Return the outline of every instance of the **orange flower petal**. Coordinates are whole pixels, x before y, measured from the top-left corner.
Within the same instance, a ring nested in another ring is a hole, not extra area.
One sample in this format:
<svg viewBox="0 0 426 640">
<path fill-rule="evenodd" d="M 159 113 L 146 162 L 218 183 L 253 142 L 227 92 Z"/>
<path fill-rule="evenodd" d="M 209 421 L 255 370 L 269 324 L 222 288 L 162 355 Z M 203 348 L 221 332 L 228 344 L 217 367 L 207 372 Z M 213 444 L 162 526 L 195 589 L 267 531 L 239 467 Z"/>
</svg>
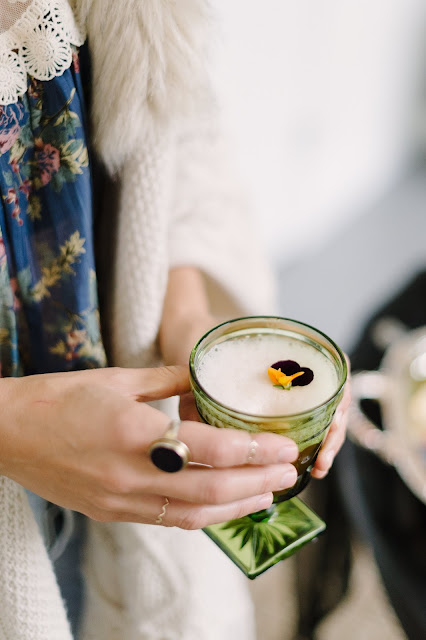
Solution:
<svg viewBox="0 0 426 640">
<path fill-rule="evenodd" d="M 280 369 L 277 370 L 271 367 L 268 370 L 268 375 L 271 381 L 275 384 L 282 385 L 280 386 L 286 387 L 291 384 L 294 379 L 304 374 L 304 371 L 300 371 L 290 376 L 283 374 Z"/>
<path fill-rule="evenodd" d="M 271 367 L 269 368 L 268 369 L 268 375 L 271 381 L 275 384 L 280 384 L 279 380 L 279 376 L 280 376 L 284 375 L 282 374 L 280 369 L 277 370 Z"/>
</svg>

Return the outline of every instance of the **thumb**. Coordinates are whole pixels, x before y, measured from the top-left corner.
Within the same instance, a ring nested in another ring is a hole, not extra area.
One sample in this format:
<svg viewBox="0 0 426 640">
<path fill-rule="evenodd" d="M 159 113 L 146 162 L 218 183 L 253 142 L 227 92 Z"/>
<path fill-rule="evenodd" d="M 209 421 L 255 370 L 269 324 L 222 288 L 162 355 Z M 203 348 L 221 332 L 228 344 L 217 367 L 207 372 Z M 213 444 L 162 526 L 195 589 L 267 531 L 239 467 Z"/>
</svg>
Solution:
<svg viewBox="0 0 426 640">
<path fill-rule="evenodd" d="M 120 372 L 122 390 L 124 394 L 131 397 L 139 402 L 144 402 L 162 399 L 177 395 L 181 395 L 190 391 L 189 372 L 188 366 L 163 366 L 165 367 L 137 369 L 122 369 Z"/>
</svg>

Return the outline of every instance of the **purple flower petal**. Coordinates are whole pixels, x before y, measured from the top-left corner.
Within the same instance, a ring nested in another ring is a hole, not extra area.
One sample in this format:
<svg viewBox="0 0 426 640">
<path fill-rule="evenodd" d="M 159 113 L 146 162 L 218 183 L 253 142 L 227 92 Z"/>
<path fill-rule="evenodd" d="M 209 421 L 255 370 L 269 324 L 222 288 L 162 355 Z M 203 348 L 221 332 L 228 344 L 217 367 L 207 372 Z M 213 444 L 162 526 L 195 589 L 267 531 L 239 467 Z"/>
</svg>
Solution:
<svg viewBox="0 0 426 640">
<path fill-rule="evenodd" d="M 296 378 L 292 381 L 292 386 L 305 386 L 309 384 L 313 381 L 314 375 L 313 371 L 310 368 L 304 367 L 299 370 L 304 372 L 304 375 L 300 376 Z"/>
<path fill-rule="evenodd" d="M 300 365 L 296 362 L 291 360 L 282 360 L 284 361 L 279 361 L 270 366 L 276 370 L 281 369 L 281 372 L 288 376 L 292 375 L 300 371 L 301 369 Z"/>
</svg>

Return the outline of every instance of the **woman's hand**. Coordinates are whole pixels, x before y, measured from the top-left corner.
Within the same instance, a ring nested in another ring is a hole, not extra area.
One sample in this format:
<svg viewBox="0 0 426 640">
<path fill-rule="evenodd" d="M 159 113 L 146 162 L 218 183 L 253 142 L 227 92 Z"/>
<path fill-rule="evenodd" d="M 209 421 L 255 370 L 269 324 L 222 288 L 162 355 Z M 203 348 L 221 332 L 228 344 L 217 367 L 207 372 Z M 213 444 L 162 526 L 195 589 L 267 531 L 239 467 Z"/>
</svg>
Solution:
<svg viewBox="0 0 426 640">
<path fill-rule="evenodd" d="M 169 502 L 162 524 L 192 529 L 240 517 L 266 507 L 272 502 L 272 491 L 290 487 L 296 480 L 296 471 L 290 462 L 297 458 L 297 448 L 292 441 L 272 434 L 255 435 L 258 445 L 254 466 L 247 463 L 253 437 L 245 432 L 218 429 L 190 421 L 182 422 L 178 437 L 190 448 L 193 461 L 209 467 L 191 465 L 176 474 L 163 473 L 153 465 L 147 454 L 150 444 L 165 433 L 169 418 L 144 402 L 189 392 L 188 372 L 186 366 L 155 369 L 106 369 L 32 376 L 24 378 L 0 380 L 0 472 L 41 496 L 55 503 L 81 512 L 100 521 L 131 521 L 155 524 L 167 497 Z"/>
</svg>

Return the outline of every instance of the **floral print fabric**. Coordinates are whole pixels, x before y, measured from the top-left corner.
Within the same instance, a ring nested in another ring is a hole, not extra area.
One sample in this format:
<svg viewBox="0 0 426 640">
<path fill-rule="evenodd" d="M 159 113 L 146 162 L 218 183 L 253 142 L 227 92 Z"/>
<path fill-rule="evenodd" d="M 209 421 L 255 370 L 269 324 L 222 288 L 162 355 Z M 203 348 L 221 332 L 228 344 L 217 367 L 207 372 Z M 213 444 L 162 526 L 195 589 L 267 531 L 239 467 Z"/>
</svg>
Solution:
<svg viewBox="0 0 426 640">
<path fill-rule="evenodd" d="M 93 248 L 91 179 L 85 133 L 86 128 L 83 98 L 77 53 L 73 53 L 73 66 L 61 76 L 45 82 L 29 78 L 28 91 L 17 103 L 0 107 L 0 247 L 0 376 L 13 376 L 105 366 L 105 356 L 100 333 Z"/>
</svg>

